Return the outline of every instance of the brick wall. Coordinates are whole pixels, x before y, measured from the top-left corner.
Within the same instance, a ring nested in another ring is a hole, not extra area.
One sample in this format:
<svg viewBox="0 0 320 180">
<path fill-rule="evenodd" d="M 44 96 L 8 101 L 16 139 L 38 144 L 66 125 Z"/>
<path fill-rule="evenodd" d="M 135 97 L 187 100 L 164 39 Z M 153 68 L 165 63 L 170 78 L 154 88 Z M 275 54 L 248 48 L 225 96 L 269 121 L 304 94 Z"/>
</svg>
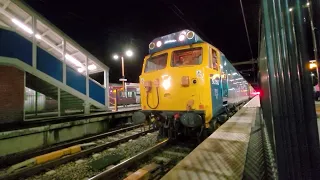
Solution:
<svg viewBox="0 0 320 180">
<path fill-rule="evenodd" d="M 24 72 L 14 67 L 4 66 L 0 66 L 0 124 L 17 121 L 21 121 L 23 120 L 24 98 Z"/>
</svg>

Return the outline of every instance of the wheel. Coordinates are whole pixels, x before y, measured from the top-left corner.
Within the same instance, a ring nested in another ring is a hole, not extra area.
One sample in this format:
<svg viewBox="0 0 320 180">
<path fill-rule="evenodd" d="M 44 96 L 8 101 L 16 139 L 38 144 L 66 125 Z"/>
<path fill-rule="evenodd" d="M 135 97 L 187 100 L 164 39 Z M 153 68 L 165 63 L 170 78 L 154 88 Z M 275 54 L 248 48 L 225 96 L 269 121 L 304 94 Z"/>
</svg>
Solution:
<svg viewBox="0 0 320 180">
<path fill-rule="evenodd" d="M 217 120 L 215 120 L 214 125 L 214 130 L 217 130 L 221 125 L 221 123 Z"/>
</svg>

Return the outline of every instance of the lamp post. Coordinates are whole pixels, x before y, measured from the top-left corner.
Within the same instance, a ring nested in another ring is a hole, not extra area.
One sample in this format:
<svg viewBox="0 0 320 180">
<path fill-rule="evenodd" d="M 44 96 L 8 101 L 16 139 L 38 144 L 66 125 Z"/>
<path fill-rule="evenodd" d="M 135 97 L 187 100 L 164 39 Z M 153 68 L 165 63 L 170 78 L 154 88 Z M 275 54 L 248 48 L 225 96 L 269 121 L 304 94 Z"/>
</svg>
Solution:
<svg viewBox="0 0 320 180">
<path fill-rule="evenodd" d="M 113 57 L 115 60 L 119 59 L 119 57 L 121 58 L 122 70 L 122 78 L 119 80 L 122 81 L 123 90 L 125 90 L 125 78 L 124 63 L 124 54 L 120 54 L 120 55 L 115 54 Z M 127 50 L 125 53 L 125 54 L 127 57 L 131 57 L 133 54 L 134 53 L 130 50 Z"/>
</svg>

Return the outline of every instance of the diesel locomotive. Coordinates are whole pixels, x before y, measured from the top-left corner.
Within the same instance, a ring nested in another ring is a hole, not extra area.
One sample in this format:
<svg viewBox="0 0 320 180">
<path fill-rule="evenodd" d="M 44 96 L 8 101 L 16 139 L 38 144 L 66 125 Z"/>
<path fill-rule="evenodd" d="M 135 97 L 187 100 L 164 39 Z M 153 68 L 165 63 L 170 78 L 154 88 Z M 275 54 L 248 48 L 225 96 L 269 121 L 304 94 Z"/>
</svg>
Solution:
<svg viewBox="0 0 320 180">
<path fill-rule="evenodd" d="M 221 51 L 212 45 L 204 41 L 195 33 L 189 30 L 183 30 L 178 32 L 167 35 L 154 39 L 149 45 L 149 54 L 145 57 L 141 74 L 139 78 L 141 99 L 141 111 L 134 113 L 133 118 L 133 123 L 151 122 L 158 126 L 162 135 L 167 137 L 174 138 L 179 135 L 206 136 L 211 133 L 227 120 L 231 115 L 237 111 L 239 106 L 247 101 L 256 94 L 251 86 L 232 65 Z"/>
</svg>

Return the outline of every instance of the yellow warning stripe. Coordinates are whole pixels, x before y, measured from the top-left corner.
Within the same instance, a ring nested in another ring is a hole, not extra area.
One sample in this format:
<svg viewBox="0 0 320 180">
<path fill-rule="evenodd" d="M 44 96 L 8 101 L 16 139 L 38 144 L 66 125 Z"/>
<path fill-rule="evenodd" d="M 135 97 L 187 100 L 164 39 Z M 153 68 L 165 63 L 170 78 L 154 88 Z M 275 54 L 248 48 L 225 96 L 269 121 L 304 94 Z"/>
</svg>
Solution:
<svg viewBox="0 0 320 180">
<path fill-rule="evenodd" d="M 141 169 L 138 170 L 130 175 L 123 180 L 145 180 L 149 179 L 150 173 L 148 171 L 141 168 Z"/>
<path fill-rule="evenodd" d="M 36 164 L 40 164 L 56 159 L 61 158 L 63 156 L 73 154 L 81 151 L 81 146 L 79 145 L 75 145 L 77 146 L 74 146 L 60 150 L 56 151 L 50 153 L 35 157 L 36 161 Z"/>
</svg>

